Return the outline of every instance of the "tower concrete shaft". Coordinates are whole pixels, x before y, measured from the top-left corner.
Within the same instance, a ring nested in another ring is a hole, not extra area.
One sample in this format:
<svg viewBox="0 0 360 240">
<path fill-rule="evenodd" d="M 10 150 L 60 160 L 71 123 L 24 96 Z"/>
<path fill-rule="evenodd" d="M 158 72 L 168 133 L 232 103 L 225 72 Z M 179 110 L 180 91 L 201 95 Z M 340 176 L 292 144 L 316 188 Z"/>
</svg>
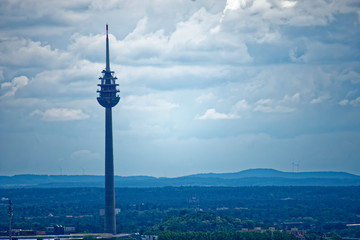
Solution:
<svg viewBox="0 0 360 240">
<path fill-rule="evenodd" d="M 106 108 L 105 119 L 105 232 L 108 233 L 116 234 L 116 226 L 115 205 L 115 201 L 114 180 L 114 175 L 113 152 L 113 147 L 112 124 L 112 111 L 111 107 Z"/>
<path fill-rule="evenodd" d="M 119 91 L 117 88 L 116 80 L 117 78 L 113 76 L 114 72 L 110 70 L 109 49 L 108 29 L 108 25 L 106 25 L 106 68 L 102 72 L 103 76 L 98 79 L 102 82 L 97 85 L 101 88 L 97 91 L 99 94 L 98 100 L 99 104 L 105 108 L 105 217 L 104 232 L 107 233 L 116 234 L 116 227 L 115 204 L 114 177 L 113 145 L 112 124 L 112 108 L 119 102 L 120 98 L 117 94 Z"/>
</svg>

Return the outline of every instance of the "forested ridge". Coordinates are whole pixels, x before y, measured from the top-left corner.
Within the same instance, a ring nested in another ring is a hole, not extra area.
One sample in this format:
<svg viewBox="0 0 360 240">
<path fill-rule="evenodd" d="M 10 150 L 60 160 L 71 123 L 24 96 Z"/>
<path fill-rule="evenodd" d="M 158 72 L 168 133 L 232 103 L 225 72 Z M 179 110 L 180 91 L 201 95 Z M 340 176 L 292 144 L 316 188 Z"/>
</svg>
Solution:
<svg viewBox="0 0 360 240">
<path fill-rule="evenodd" d="M 249 169 L 244 171 L 229 173 L 215 173 L 197 174 L 172 178 L 162 177 L 158 178 L 150 176 L 130 176 L 126 177 L 118 176 L 114 176 L 115 185 L 119 187 L 161 187 L 174 186 L 178 187 L 185 186 L 225 186 L 229 187 L 248 186 L 360 186 L 360 176 L 344 172 L 284 172 L 272 169 Z M 92 175 L 29 175 L 0 176 L 0 188 L 12 188 L 16 187 L 29 188 L 61 188 L 68 187 L 72 188 L 77 187 L 104 187 L 104 176 Z"/>
</svg>

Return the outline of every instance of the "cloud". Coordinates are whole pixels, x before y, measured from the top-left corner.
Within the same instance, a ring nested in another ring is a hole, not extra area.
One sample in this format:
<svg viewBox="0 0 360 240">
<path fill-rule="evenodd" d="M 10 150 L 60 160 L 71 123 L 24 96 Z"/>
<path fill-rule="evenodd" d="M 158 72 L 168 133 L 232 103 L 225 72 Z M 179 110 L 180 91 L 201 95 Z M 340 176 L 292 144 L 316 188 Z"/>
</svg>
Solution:
<svg viewBox="0 0 360 240">
<path fill-rule="evenodd" d="M 262 99 L 258 100 L 255 104 L 256 105 L 267 105 L 273 103 L 273 100 L 271 99 Z"/>
<path fill-rule="evenodd" d="M 271 113 L 286 113 L 293 112 L 294 110 L 294 109 L 289 107 L 283 106 L 271 106 L 259 105 L 254 108 L 255 113 L 256 112 Z"/>
<path fill-rule="evenodd" d="M 310 103 L 311 104 L 315 104 L 322 103 L 322 102 L 327 100 L 331 98 L 329 95 L 323 95 L 325 96 L 321 96 L 317 98 L 311 100 Z"/>
<path fill-rule="evenodd" d="M 304 55 L 306 50 L 304 49 L 302 49 L 297 46 L 293 49 L 290 49 L 289 54 L 290 59 L 291 61 L 300 63 L 304 62 Z"/>
<path fill-rule="evenodd" d="M 204 8 L 200 8 L 187 19 L 176 24 L 174 32 L 167 32 L 161 28 L 153 31 L 149 31 L 149 22 L 148 17 L 144 17 L 137 22 L 136 27 L 121 40 L 116 39 L 114 35 L 110 35 L 111 59 L 118 63 L 134 64 L 139 65 L 167 65 L 176 63 L 182 65 L 191 63 L 196 65 L 209 64 L 232 64 L 247 63 L 252 61 L 245 43 L 229 33 L 224 32 L 212 33 L 212 29 L 218 25 L 220 14 L 214 14 L 210 13 Z M 93 35 L 83 36 L 79 34 L 74 34 L 72 38 L 72 43 L 69 49 L 76 52 L 81 56 L 93 59 L 99 59 L 103 55 L 104 35 Z"/>
<path fill-rule="evenodd" d="M 71 37 L 71 43 L 68 47 L 68 50 L 80 57 L 92 61 L 96 61 L 105 60 L 105 49 L 104 45 L 105 39 L 105 35 L 100 34 L 92 35 L 82 35 L 79 33 L 74 33 Z M 111 50 L 115 49 L 114 48 L 114 44 L 116 47 L 116 37 L 109 33 L 109 39 Z M 113 57 L 112 51 L 110 57 Z"/>
<path fill-rule="evenodd" d="M 87 137 L 89 130 L 101 140 L 103 133 L 103 108 L 96 103 L 98 77 L 105 66 L 105 23 L 100 19 L 106 19 L 110 27 L 110 54 L 111 68 L 118 78 L 121 102 L 113 112 L 114 136 L 127 140 L 113 150 L 121 152 L 125 168 L 120 168 L 117 174 L 126 174 L 124 169 L 134 165 L 132 174 L 138 174 L 144 162 L 150 163 L 156 171 L 165 172 L 164 163 L 180 166 L 184 159 L 196 159 L 199 167 L 190 171 L 198 171 L 210 155 L 215 157 L 212 171 L 219 169 L 216 160 L 225 154 L 239 163 L 239 138 L 243 134 L 269 134 L 269 138 L 294 137 L 309 133 L 309 142 L 316 143 L 313 136 L 320 132 L 327 132 L 331 137 L 337 131 L 348 131 L 355 134 L 359 127 L 359 67 L 359 9 L 358 0 L 297 1 L 293 0 L 182 0 L 130 1 L 112 0 L 102 3 L 98 0 L 60 1 L 20 1 L 5 0 L 0 2 L 0 40 L 0 129 L 1 151 L 10 165 L 0 168 L 4 174 L 16 174 L 20 172 L 15 163 L 23 161 L 38 162 L 46 173 L 53 164 L 48 162 L 49 154 L 57 161 L 61 159 L 96 159 L 96 148 L 100 145 Z M 246 148 L 250 153 L 245 157 L 262 168 L 263 156 L 256 159 L 256 152 L 267 152 L 268 140 L 259 148 L 259 139 L 253 139 Z M 292 146 L 287 139 L 283 141 L 276 140 L 269 149 L 281 148 L 284 160 L 293 155 Z M 313 163 L 328 153 L 325 145 L 318 157 L 311 154 L 304 157 Z M 26 155 L 19 157 L 15 153 L 20 141 Z M 351 142 L 358 145 L 358 138 L 343 137 L 343 143 Z M 339 156 L 347 156 L 344 148 L 338 147 Z M 92 168 L 96 174 L 102 174 L 94 163 Z M 229 169 L 235 167 L 231 163 L 220 166 Z M 163 141 L 157 148 L 153 148 L 154 141 Z M 60 125 L 64 127 L 48 129 L 51 120 L 50 126 Z M 189 145 L 177 145 L 179 139 Z M 39 151 L 36 144 L 49 151 Z M 175 174 L 175 170 L 170 169 L 167 175 Z M 65 151 L 52 148 L 60 145 Z M 311 148 L 300 152 L 311 153 Z M 198 156 L 200 147 L 204 154 Z M 207 153 L 211 147 L 214 154 Z M 38 121 L 49 121 L 43 125 Z M 174 139 L 174 144 L 167 140 Z"/>
<path fill-rule="evenodd" d="M 231 108 L 231 112 L 227 114 L 218 112 L 213 108 L 207 109 L 203 115 L 195 117 L 195 119 L 203 120 L 208 119 L 238 119 L 245 114 L 252 119 L 251 112 L 276 113 L 287 113 L 294 112 L 295 108 L 287 106 L 290 104 L 297 104 L 300 99 L 300 94 L 296 92 L 293 96 L 285 95 L 283 99 L 278 101 L 269 98 L 263 99 L 263 98 L 258 100 L 254 103 L 250 103 L 245 99 L 238 100 L 235 104 L 233 104 Z"/>
<path fill-rule="evenodd" d="M 282 6 L 280 7 L 286 8 L 290 8 L 294 7 L 297 3 L 297 1 L 281 1 L 280 5 Z"/>
<path fill-rule="evenodd" d="M 248 100 L 243 99 L 239 101 L 233 106 L 234 112 L 243 111 L 245 111 L 251 108 L 247 101 Z"/>
<path fill-rule="evenodd" d="M 1 92 L 4 92 L 3 96 L 6 97 L 10 96 L 14 96 L 17 91 L 21 88 L 29 84 L 29 79 L 25 76 L 18 76 L 20 77 L 16 77 L 10 82 L 5 82 L 1 84 Z"/>
<path fill-rule="evenodd" d="M 208 109 L 204 114 L 204 115 L 197 117 L 194 119 L 202 120 L 206 120 L 210 119 L 214 120 L 225 119 L 239 119 L 240 117 L 240 116 L 233 114 L 226 114 L 217 112 L 214 108 L 210 108 L 212 109 Z"/>
<path fill-rule="evenodd" d="M 240 5 L 240 1 L 234 0 L 227 0 L 226 3 L 225 9 L 224 10 L 224 14 L 226 11 L 230 11 L 239 9 Z"/>
<path fill-rule="evenodd" d="M 122 101 L 123 108 L 126 109 L 140 111 L 152 112 L 153 111 L 168 111 L 175 108 L 179 107 L 179 105 L 157 97 L 156 95 L 148 94 L 150 95 L 138 96 L 129 96 L 125 97 Z"/>
<path fill-rule="evenodd" d="M 211 92 L 201 95 L 195 99 L 196 102 L 200 104 L 202 104 L 213 100 L 216 99 L 216 98 L 212 92 Z"/>
<path fill-rule="evenodd" d="M 344 106 L 348 105 L 349 104 L 349 100 L 348 99 L 344 99 L 340 101 L 339 104 L 339 105 Z"/>
<path fill-rule="evenodd" d="M 159 65 L 137 66 L 128 66 L 118 67 L 121 72 L 121 77 L 117 71 L 116 73 L 119 78 L 119 82 L 123 82 L 127 85 L 133 85 L 129 91 L 132 91 L 136 87 L 144 86 L 150 89 L 154 89 L 164 91 L 186 89 L 201 89 L 221 83 L 232 78 L 231 73 L 228 66 L 216 65 L 210 68 L 206 65 L 179 65 L 175 64 L 173 65 L 165 66 Z"/>
<path fill-rule="evenodd" d="M 318 62 L 336 62 L 342 60 L 350 61 L 355 60 L 358 55 L 358 51 L 354 51 L 351 45 L 339 43 L 325 43 L 317 41 L 308 41 L 306 44 L 306 52 L 300 57 L 302 61 L 309 63 Z"/>
<path fill-rule="evenodd" d="M 342 106 L 345 106 L 350 105 L 354 107 L 356 107 L 360 106 L 360 97 L 358 97 L 352 100 L 345 99 L 341 100 L 338 104 Z"/>
<path fill-rule="evenodd" d="M 73 62 L 74 58 L 70 53 L 51 48 L 50 44 L 44 44 L 38 41 L 34 41 L 29 39 L 13 37 L 11 38 L 6 38 L 0 39 L 0 64 L 4 66 L 11 66 L 22 67 L 31 66 L 32 68 L 41 66 L 47 68 L 54 68 L 62 66 L 68 66 Z"/>
<path fill-rule="evenodd" d="M 295 111 L 295 110 L 296 109 L 285 106 L 279 105 L 274 104 L 274 101 L 271 99 L 259 99 L 255 104 L 255 106 L 253 110 L 254 112 L 273 113 L 287 113 Z"/>
<path fill-rule="evenodd" d="M 295 93 L 294 95 L 290 96 L 287 94 L 284 96 L 283 101 L 284 102 L 297 103 L 301 100 L 300 99 L 301 94 L 299 93 Z"/>
<path fill-rule="evenodd" d="M 354 84 L 359 84 L 360 82 L 360 73 L 356 71 L 353 69 L 346 69 L 344 72 L 343 76 L 342 74 L 342 79 L 345 81 L 349 81 Z"/>
<path fill-rule="evenodd" d="M 276 0 L 227 0 L 218 28 L 224 34 L 231 32 L 235 34 L 241 33 L 241 40 L 247 44 L 262 43 L 267 43 L 276 44 L 281 47 L 276 55 L 279 55 L 284 49 L 289 50 L 287 60 L 291 60 L 295 62 L 300 62 L 307 61 L 311 62 L 326 61 L 333 61 L 338 57 L 345 59 L 348 55 L 355 59 L 358 54 L 351 51 L 352 48 L 348 46 L 348 41 L 344 41 L 344 44 L 325 43 L 322 37 L 312 37 L 297 27 L 307 27 L 326 26 L 331 24 L 339 14 L 352 13 L 357 14 L 357 10 L 353 7 L 355 1 L 338 1 L 334 0 L 326 1 L 298 1 Z M 303 49 L 296 49 L 297 45 L 293 42 L 300 39 L 309 40 L 309 51 L 306 56 Z M 297 35 L 297 39 L 292 36 L 287 36 L 288 33 Z M 331 34 L 328 39 L 336 36 Z M 267 54 L 263 50 L 262 55 Z M 276 46 L 267 46 L 267 48 L 272 47 Z M 292 39 L 290 42 L 289 37 Z"/>
<path fill-rule="evenodd" d="M 120 8 L 122 6 L 122 2 L 117 0 L 111 0 L 104 2 L 97 0 L 92 0 L 90 4 L 90 8 L 96 10 L 96 11 L 103 10 L 112 10 L 118 8 Z"/>
<path fill-rule="evenodd" d="M 4 76 L 3 69 L 0 69 L 0 81 L 1 83 L 4 79 Z"/>
<path fill-rule="evenodd" d="M 42 99 L 51 100 L 62 98 L 62 101 L 66 100 L 75 100 L 81 98 L 91 97 L 91 96 L 95 97 L 96 85 L 98 83 L 98 77 L 105 64 L 103 65 L 83 60 L 79 60 L 67 68 L 60 68 L 47 70 L 45 69 L 33 76 L 26 87 L 26 91 L 21 91 L 21 97 L 34 98 L 34 97 Z M 67 98 L 71 96 L 71 99 Z"/>
<path fill-rule="evenodd" d="M 36 110 L 31 113 L 30 116 L 37 116 L 37 115 L 41 116 L 41 120 L 46 121 L 52 122 L 55 121 L 66 121 L 79 120 L 83 120 L 89 118 L 89 115 L 85 114 L 81 109 L 77 109 L 59 108 L 52 108 L 44 111 Z"/>
<path fill-rule="evenodd" d="M 99 154 L 97 153 L 93 153 L 92 151 L 88 150 L 79 150 L 72 153 L 71 152 L 70 159 L 72 160 L 84 162 L 91 162 L 96 160 L 100 160 L 101 158 Z"/>
<path fill-rule="evenodd" d="M 360 97 L 358 97 L 355 99 L 350 101 L 350 104 L 353 106 L 360 106 Z"/>
</svg>

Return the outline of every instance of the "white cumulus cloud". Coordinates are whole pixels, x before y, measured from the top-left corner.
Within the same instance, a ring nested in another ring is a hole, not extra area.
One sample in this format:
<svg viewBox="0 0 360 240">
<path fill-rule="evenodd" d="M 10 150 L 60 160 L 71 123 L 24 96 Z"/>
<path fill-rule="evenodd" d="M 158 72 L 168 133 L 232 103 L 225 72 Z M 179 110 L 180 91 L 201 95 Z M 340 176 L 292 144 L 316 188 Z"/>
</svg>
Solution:
<svg viewBox="0 0 360 240">
<path fill-rule="evenodd" d="M 214 108 L 210 108 L 212 109 L 208 109 L 202 116 L 196 117 L 196 119 L 203 120 L 211 119 L 215 120 L 220 119 L 237 119 L 241 117 L 235 114 L 226 114 L 217 112 Z"/>
<path fill-rule="evenodd" d="M 15 94 L 18 90 L 19 89 L 25 86 L 29 83 L 29 79 L 25 76 L 18 76 L 20 77 L 16 77 L 10 82 L 5 82 L 1 84 L 1 91 L 4 92 L 3 96 L 14 96 Z"/>
<path fill-rule="evenodd" d="M 64 121 L 79 120 L 83 120 L 89 118 L 89 115 L 85 114 L 81 109 L 77 109 L 59 108 L 52 108 L 44 111 L 36 110 L 31 113 L 30 116 L 37 116 L 35 115 L 41 116 L 41 120 L 46 121 Z"/>
<path fill-rule="evenodd" d="M 240 111 L 245 111 L 251 108 L 251 107 L 247 101 L 248 100 L 243 99 L 239 101 L 234 105 L 234 107 L 233 108 L 235 112 Z"/>
<path fill-rule="evenodd" d="M 281 7 L 286 8 L 290 8 L 294 7 L 297 3 L 296 1 L 283 1 L 280 3 Z"/>
<path fill-rule="evenodd" d="M 310 103 L 311 104 L 315 104 L 322 103 L 322 102 L 327 100 L 331 98 L 330 97 L 329 95 L 323 95 L 325 96 L 321 96 L 317 98 L 311 100 Z"/>
<path fill-rule="evenodd" d="M 337 103 L 341 106 L 345 106 L 350 105 L 354 107 L 356 107 L 360 106 L 360 97 L 356 97 L 358 98 L 352 99 L 354 100 L 344 99 L 338 102 L 340 103 Z"/>
<path fill-rule="evenodd" d="M 248 52 L 246 44 L 231 33 L 212 31 L 218 26 L 221 15 L 208 12 L 205 8 L 201 8 L 192 14 L 189 18 L 177 23 L 172 32 L 166 32 L 163 28 L 149 30 L 151 24 L 149 18 L 145 16 L 137 22 L 135 28 L 122 39 L 118 39 L 112 35 L 109 36 L 112 51 L 111 56 L 112 61 L 130 64 L 153 65 L 175 63 L 193 62 L 197 65 L 208 63 L 216 64 L 221 63 L 234 64 L 251 62 L 252 59 Z M 83 36 L 79 34 L 74 34 L 72 38 L 73 42 L 69 48 L 81 56 L 96 60 L 103 56 L 104 35 L 93 35 Z"/>
<path fill-rule="evenodd" d="M 21 38 L 5 38 L 0 40 L 0 64 L 7 66 L 27 66 L 38 67 L 40 66 L 48 68 L 53 68 L 63 66 L 67 66 L 73 61 L 74 57 L 70 53 L 58 50 L 51 47 L 51 45 L 29 39 Z"/>
<path fill-rule="evenodd" d="M 296 103 L 299 102 L 301 94 L 299 93 L 295 93 L 294 95 L 290 96 L 287 94 L 284 96 L 283 101 L 284 102 Z"/>
<path fill-rule="evenodd" d="M 355 99 L 350 101 L 350 104 L 353 106 L 359 106 L 360 104 L 360 97 L 358 97 Z"/>
<path fill-rule="evenodd" d="M 340 101 L 339 104 L 339 105 L 344 106 L 348 105 L 349 104 L 349 100 L 348 99 L 344 99 Z"/>
<path fill-rule="evenodd" d="M 208 93 L 201 95 L 195 99 L 196 102 L 200 104 L 208 102 L 212 100 L 216 99 L 216 98 L 212 92 L 211 92 L 209 93 Z"/>
</svg>

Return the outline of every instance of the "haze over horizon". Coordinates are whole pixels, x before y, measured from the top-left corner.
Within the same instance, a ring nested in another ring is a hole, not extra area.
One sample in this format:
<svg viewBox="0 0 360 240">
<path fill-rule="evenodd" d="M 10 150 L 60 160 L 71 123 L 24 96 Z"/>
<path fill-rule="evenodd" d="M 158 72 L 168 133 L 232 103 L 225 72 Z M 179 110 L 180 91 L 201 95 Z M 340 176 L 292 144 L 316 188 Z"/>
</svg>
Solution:
<svg viewBox="0 0 360 240">
<path fill-rule="evenodd" d="M 298 171 L 342 171 L 360 175 L 360 133 L 360 2 L 356 0 L 303 1 L 287 0 L 215 0 L 135 1 L 115 0 L 106 2 L 95 0 L 65 1 L 17 1 L 5 0 L 0 2 L 0 175 L 31 174 L 104 175 L 104 110 L 96 101 L 98 78 L 105 66 L 105 24 L 109 23 L 110 65 L 118 79 L 121 100 L 113 110 L 114 158 L 115 175 L 125 176 L 144 175 L 160 177 L 171 177 L 210 172 L 234 172 L 254 168 L 271 168 L 283 171 L 292 171 L 293 163 L 298 164 Z"/>
<path fill-rule="evenodd" d="M 294 174 L 294 176 L 300 174 L 300 175 L 304 174 L 313 173 L 315 174 L 320 173 L 324 175 L 328 173 L 343 174 L 356 177 L 356 176 L 360 177 L 360 175 L 346 172 L 342 171 L 309 171 L 309 172 L 293 170 L 291 171 L 281 171 L 276 169 L 268 168 L 254 168 L 252 169 L 247 169 L 239 171 L 229 172 L 202 172 L 185 175 L 165 177 L 163 176 L 139 175 L 113 175 L 116 177 L 144 177 L 167 178 L 178 178 L 194 176 L 210 175 L 214 176 L 219 175 L 229 175 L 241 173 L 242 174 L 250 174 L 250 176 L 242 176 L 239 178 L 246 177 L 265 177 L 263 178 L 269 177 L 269 174 L 282 174 Z M 58 174 L 23 174 L 5 175 L 0 175 L 2 177 L 28 176 L 57 176 L 55 177 L 62 176 L 66 177 L 69 176 L 93 176 L 97 177 L 100 176 L 104 176 L 104 174 L 94 174 L 92 175 L 83 173 L 75 174 Z M 340 177 L 339 175 L 335 177 Z M 266 173 L 264 174 L 261 173 Z"/>
</svg>

